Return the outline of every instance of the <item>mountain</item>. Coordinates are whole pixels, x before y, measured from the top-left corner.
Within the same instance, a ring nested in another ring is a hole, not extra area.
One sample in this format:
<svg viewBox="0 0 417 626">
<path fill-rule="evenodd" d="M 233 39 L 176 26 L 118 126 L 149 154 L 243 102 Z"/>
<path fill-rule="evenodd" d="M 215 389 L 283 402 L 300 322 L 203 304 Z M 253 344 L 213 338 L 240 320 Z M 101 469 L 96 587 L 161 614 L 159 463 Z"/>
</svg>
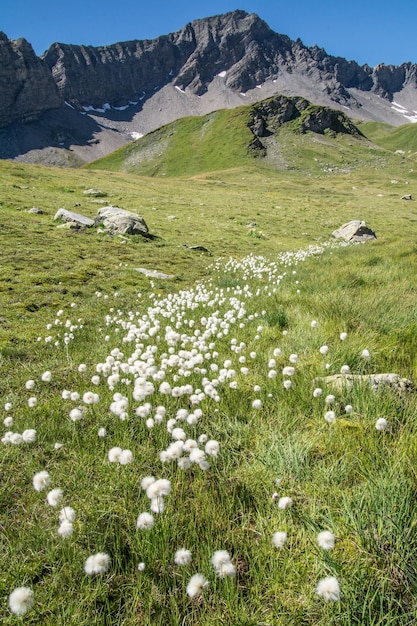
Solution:
<svg viewBox="0 0 417 626">
<path fill-rule="evenodd" d="M 240 167 L 251 171 L 258 168 L 273 170 L 298 169 L 311 172 L 322 171 L 325 162 L 332 170 L 341 169 L 345 172 L 357 167 L 358 162 L 368 161 L 370 143 L 345 113 L 319 105 L 314 105 L 303 98 L 277 95 L 260 102 L 231 109 L 223 109 L 203 116 L 182 118 L 164 126 L 104 157 L 85 166 L 90 169 L 126 172 L 146 176 L 191 176 L 227 170 Z"/>
<path fill-rule="evenodd" d="M 417 119 L 417 65 L 406 63 L 398 67 L 379 65 L 373 68 L 339 57 L 330 56 L 318 46 L 308 47 L 274 31 L 256 15 L 238 11 L 194 21 L 178 31 L 152 40 L 134 41 L 99 47 L 54 43 L 42 57 L 37 57 L 26 40 L 11 41 L 2 33 L 0 38 L 0 157 L 74 165 L 93 160 L 136 138 L 178 118 L 190 115 L 202 115 L 221 108 L 231 108 L 279 94 L 304 97 L 317 104 L 337 107 L 357 119 L 387 122 L 397 126 Z"/>
</svg>

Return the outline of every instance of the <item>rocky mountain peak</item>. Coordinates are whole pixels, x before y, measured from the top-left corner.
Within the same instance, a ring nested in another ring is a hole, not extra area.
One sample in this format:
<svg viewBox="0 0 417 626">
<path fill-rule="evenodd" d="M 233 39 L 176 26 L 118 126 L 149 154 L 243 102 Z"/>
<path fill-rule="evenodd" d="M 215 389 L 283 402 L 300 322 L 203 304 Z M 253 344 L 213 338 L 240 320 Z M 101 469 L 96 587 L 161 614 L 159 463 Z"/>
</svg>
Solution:
<svg viewBox="0 0 417 626">
<path fill-rule="evenodd" d="M 83 160 L 100 156 L 134 137 L 148 132 L 179 117 L 204 114 L 217 109 L 263 100 L 274 95 L 301 96 L 314 103 L 350 111 L 353 118 L 383 120 L 397 125 L 417 119 L 417 65 L 406 63 L 398 67 L 378 65 L 374 68 L 328 54 L 320 46 L 307 47 L 299 38 L 295 41 L 274 31 L 256 14 L 238 10 L 190 22 L 178 31 L 149 40 L 133 40 L 100 47 L 59 43 L 53 43 L 42 57 L 37 57 L 26 40 L 10 41 L 3 32 L 0 36 L 0 129 L 15 123 L 38 119 L 52 129 L 47 134 L 58 139 L 54 149 L 68 148 L 78 141 L 76 149 Z M 0 157 L 24 151 L 10 133 L 3 132 L 0 141 L 9 147 L 0 151 Z M 49 140 L 42 129 L 42 138 L 38 142 L 43 151 Z M 60 115 L 48 115 L 57 108 Z"/>
</svg>

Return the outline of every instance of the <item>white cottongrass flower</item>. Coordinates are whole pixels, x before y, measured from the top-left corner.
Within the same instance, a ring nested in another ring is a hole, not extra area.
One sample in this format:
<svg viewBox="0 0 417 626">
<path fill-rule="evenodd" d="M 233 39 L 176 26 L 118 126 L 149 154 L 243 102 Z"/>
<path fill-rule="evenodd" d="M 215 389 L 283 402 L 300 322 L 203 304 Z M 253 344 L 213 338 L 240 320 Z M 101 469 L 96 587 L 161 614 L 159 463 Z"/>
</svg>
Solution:
<svg viewBox="0 0 417 626">
<path fill-rule="evenodd" d="M 219 451 L 219 443 L 215 440 L 210 440 L 206 443 L 205 447 L 205 451 L 209 456 L 216 457 Z"/>
<path fill-rule="evenodd" d="M 38 472 L 33 478 L 33 485 L 35 489 L 35 490 L 39 492 L 49 488 L 51 484 L 51 479 L 49 473 L 45 470 Z"/>
<path fill-rule="evenodd" d="M 325 422 L 326 420 L 329 424 L 332 423 L 336 419 L 336 415 L 334 411 L 327 411 L 324 416 Z"/>
<path fill-rule="evenodd" d="M 272 544 L 277 548 L 282 549 L 284 546 L 287 540 L 287 533 L 283 531 L 278 531 L 273 534 L 272 539 Z"/>
<path fill-rule="evenodd" d="M 145 564 L 144 562 L 140 562 L 138 565 L 137 569 L 141 572 L 145 570 Z"/>
<path fill-rule="evenodd" d="M 85 364 L 81 363 L 78 367 L 78 372 L 81 373 L 85 373 L 87 370 L 87 366 Z"/>
<path fill-rule="evenodd" d="M 152 476 L 147 476 L 143 478 L 141 482 L 141 487 L 143 490 L 147 490 L 147 489 L 151 484 L 155 482 L 155 478 Z"/>
<path fill-rule="evenodd" d="M 294 375 L 295 371 L 295 368 L 291 366 L 287 366 L 283 368 L 282 373 L 285 376 L 290 376 Z"/>
<path fill-rule="evenodd" d="M 84 569 L 85 573 L 89 575 L 104 574 L 109 569 L 111 562 L 110 557 L 107 553 L 100 552 L 87 558 L 85 562 Z"/>
<path fill-rule="evenodd" d="M 345 413 L 350 414 L 353 410 L 353 409 L 352 405 L 349 405 L 349 404 L 345 406 Z"/>
<path fill-rule="evenodd" d="M 35 429 L 25 429 L 22 434 L 22 438 L 25 443 L 33 443 L 36 441 L 37 433 Z"/>
<path fill-rule="evenodd" d="M 66 538 L 70 537 L 73 533 L 73 523 L 68 520 L 63 520 L 58 529 L 58 533 L 61 537 Z"/>
<path fill-rule="evenodd" d="M 292 385 L 292 381 L 290 380 L 284 380 L 283 385 L 285 389 L 290 389 Z"/>
<path fill-rule="evenodd" d="M 171 482 L 167 479 L 159 479 L 154 481 L 147 487 L 146 492 L 148 498 L 152 499 L 169 495 L 171 491 Z"/>
<path fill-rule="evenodd" d="M 371 355 L 368 349 L 364 349 L 361 354 L 361 357 L 366 360 L 369 360 Z"/>
<path fill-rule="evenodd" d="M 35 397 L 30 397 L 28 400 L 28 405 L 30 408 L 34 408 L 36 406 L 37 402 L 37 398 Z"/>
<path fill-rule="evenodd" d="M 376 430 L 380 431 L 384 431 L 387 430 L 388 426 L 388 421 L 384 418 L 380 418 L 376 421 L 375 426 Z"/>
<path fill-rule="evenodd" d="M 12 409 L 12 405 L 9 401 L 8 403 L 5 403 L 4 408 L 5 411 L 10 411 Z"/>
<path fill-rule="evenodd" d="M 349 365 L 343 365 L 340 370 L 341 374 L 348 374 L 350 373 L 350 369 Z"/>
<path fill-rule="evenodd" d="M 22 616 L 32 609 L 34 602 L 34 594 L 32 590 L 28 587 L 18 587 L 10 594 L 8 598 L 9 608 L 11 612 L 18 616 Z"/>
<path fill-rule="evenodd" d="M 52 378 L 52 374 L 50 371 L 46 371 L 42 374 L 41 379 L 44 382 L 50 382 Z"/>
<path fill-rule="evenodd" d="M 313 392 L 313 397 L 316 398 L 320 397 L 322 395 L 323 391 L 321 388 L 315 388 Z"/>
<path fill-rule="evenodd" d="M 296 364 L 298 361 L 298 354 L 290 354 L 289 359 L 290 363 Z"/>
<path fill-rule="evenodd" d="M 255 409 L 260 409 L 262 406 L 262 401 L 259 399 L 254 399 L 252 403 L 252 407 Z"/>
<path fill-rule="evenodd" d="M 3 422 L 5 427 L 9 428 L 12 427 L 13 423 L 13 417 L 11 416 L 7 417 L 6 417 Z"/>
<path fill-rule="evenodd" d="M 86 404 L 94 404 L 99 402 L 99 396 L 93 392 L 89 391 L 88 391 L 83 394 L 83 402 Z"/>
<path fill-rule="evenodd" d="M 206 578 L 201 574 L 197 573 L 191 577 L 188 583 L 186 590 L 188 596 L 193 597 L 200 595 L 204 588 L 209 584 Z"/>
<path fill-rule="evenodd" d="M 217 569 L 222 565 L 225 563 L 229 562 L 231 560 L 228 551 L 224 550 L 217 550 L 219 551 L 215 551 L 212 557 L 211 562 L 214 568 Z"/>
<path fill-rule="evenodd" d="M 115 463 L 119 462 L 120 457 L 123 451 L 122 448 L 116 446 L 116 447 L 111 448 L 108 453 L 108 460 L 113 463 Z"/>
<path fill-rule="evenodd" d="M 340 339 L 343 341 L 347 338 L 347 334 L 346 332 L 342 332 L 340 335 Z"/>
<path fill-rule="evenodd" d="M 221 578 L 232 576 L 236 575 L 236 569 L 231 561 L 229 553 L 225 550 L 219 550 L 214 553 L 211 560 L 212 564 L 218 575 Z"/>
<path fill-rule="evenodd" d="M 278 508 L 282 509 L 283 510 L 292 506 L 293 502 L 292 498 L 287 496 L 285 497 L 283 497 L 279 498 L 278 503 Z"/>
<path fill-rule="evenodd" d="M 183 548 L 176 550 L 174 557 L 174 561 L 177 565 L 184 566 L 190 563 L 192 559 L 192 555 L 191 551 Z"/>
<path fill-rule="evenodd" d="M 31 379 L 29 380 L 27 380 L 25 384 L 25 388 L 28 390 L 32 390 L 33 389 L 35 385 L 35 381 Z"/>
<path fill-rule="evenodd" d="M 47 493 L 47 500 L 49 504 L 49 505 L 54 507 L 59 505 L 62 501 L 63 497 L 63 493 L 62 489 L 58 488 L 56 488 Z"/>
<path fill-rule="evenodd" d="M 98 437 L 102 438 L 106 437 L 107 433 L 106 428 L 102 427 L 101 426 L 98 430 Z"/>
<path fill-rule="evenodd" d="M 310 325 L 312 329 L 313 328 L 316 328 L 318 323 L 316 320 L 312 320 Z"/>
<path fill-rule="evenodd" d="M 83 416 L 83 414 L 82 410 L 78 408 L 75 408 L 71 410 L 69 415 L 71 420 L 74 422 L 81 420 Z"/>
<path fill-rule="evenodd" d="M 76 516 L 76 512 L 73 508 L 69 506 L 64 506 L 61 510 L 59 514 L 59 521 L 61 524 L 65 521 L 67 521 L 73 523 L 75 520 Z"/>
<path fill-rule="evenodd" d="M 130 450 L 126 449 L 121 452 L 118 460 L 121 465 L 125 465 L 129 464 L 133 462 L 133 454 Z"/>
<path fill-rule="evenodd" d="M 329 601 L 338 601 L 340 598 L 340 589 L 338 581 L 335 577 L 327 577 L 320 580 L 316 588 L 317 595 L 322 596 L 324 600 Z"/>
<path fill-rule="evenodd" d="M 319 351 L 322 355 L 326 355 L 328 353 L 329 349 L 327 345 L 322 345 L 319 350 Z"/>
<path fill-rule="evenodd" d="M 144 512 L 138 516 L 136 525 L 138 529 L 146 530 L 150 530 L 154 525 L 154 518 L 150 513 Z"/>
<path fill-rule="evenodd" d="M 334 548 L 335 542 L 335 537 L 333 533 L 329 531 L 321 531 L 317 536 L 317 541 L 319 546 L 325 550 L 329 550 Z"/>
<path fill-rule="evenodd" d="M 325 401 L 326 404 L 330 404 L 334 403 L 335 399 L 335 396 L 331 394 L 330 394 L 326 396 Z"/>
</svg>

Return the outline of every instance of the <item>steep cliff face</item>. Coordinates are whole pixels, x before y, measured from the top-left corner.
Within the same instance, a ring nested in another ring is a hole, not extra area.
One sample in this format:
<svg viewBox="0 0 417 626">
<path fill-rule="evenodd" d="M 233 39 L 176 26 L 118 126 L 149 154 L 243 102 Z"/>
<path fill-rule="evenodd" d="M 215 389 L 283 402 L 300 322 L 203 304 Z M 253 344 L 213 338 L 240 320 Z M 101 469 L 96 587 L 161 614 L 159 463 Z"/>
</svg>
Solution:
<svg viewBox="0 0 417 626">
<path fill-rule="evenodd" d="M 51 109 L 58 108 L 62 105 L 62 98 L 48 67 L 41 59 L 36 56 L 30 44 L 24 38 L 13 41 L 9 40 L 5 34 L 0 31 L 0 127 L 3 127 L 15 121 L 27 122 L 37 118 L 43 112 Z"/>
<path fill-rule="evenodd" d="M 406 85 L 411 84 L 416 87 L 417 65 L 405 64 L 399 67 L 380 65 L 374 68 L 338 57 L 330 56 L 320 47 L 305 47 L 300 40 L 294 41 L 275 32 L 255 14 L 249 14 L 243 11 L 234 11 L 221 15 L 194 21 L 175 33 L 152 40 L 126 42 L 103 47 L 79 46 L 54 43 L 46 53 L 44 58 L 65 100 L 75 106 L 89 105 L 97 108 L 106 103 L 116 106 L 150 97 L 153 92 L 170 83 L 195 95 L 203 95 L 217 74 L 225 73 L 225 86 L 237 92 L 246 92 L 267 81 L 287 75 L 321 86 L 321 90 L 337 103 L 347 104 L 352 98 L 347 89 L 353 88 L 372 92 L 389 99 Z"/>
</svg>

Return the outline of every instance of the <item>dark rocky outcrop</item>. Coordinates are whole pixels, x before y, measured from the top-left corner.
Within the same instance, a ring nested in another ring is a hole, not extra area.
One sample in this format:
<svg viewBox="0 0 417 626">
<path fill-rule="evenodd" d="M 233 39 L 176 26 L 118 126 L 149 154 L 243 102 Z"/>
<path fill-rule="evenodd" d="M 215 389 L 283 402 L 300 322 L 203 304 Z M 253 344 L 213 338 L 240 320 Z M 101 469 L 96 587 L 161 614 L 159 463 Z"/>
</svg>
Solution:
<svg viewBox="0 0 417 626">
<path fill-rule="evenodd" d="M 295 130 L 303 133 L 309 131 L 322 134 L 326 131 L 362 136 L 359 130 L 344 113 L 328 107 L 313 105 L 305 99 L 300 97 L 289 97 L 278 95 L 253 106 L 251 119 L 248 124 L 256 138 L 266 137 L 272 134 L 285 123 L 293 121 L 299 122 Z M 253 147 L 257 147 L 254 142 Z"/>
<path fill-rule="evenodd" d="M 0 127 L 3 127 L 15 121 L 27 122 L 35 119 L 45 111 L 60 107 L 63 103 L 61 95 L 55 83 L 48 67 L 43 60 L 36 56 L 31 45 L 25 39 L 9 40 L 5 34 L 0 31 Z"/>
</svg>

